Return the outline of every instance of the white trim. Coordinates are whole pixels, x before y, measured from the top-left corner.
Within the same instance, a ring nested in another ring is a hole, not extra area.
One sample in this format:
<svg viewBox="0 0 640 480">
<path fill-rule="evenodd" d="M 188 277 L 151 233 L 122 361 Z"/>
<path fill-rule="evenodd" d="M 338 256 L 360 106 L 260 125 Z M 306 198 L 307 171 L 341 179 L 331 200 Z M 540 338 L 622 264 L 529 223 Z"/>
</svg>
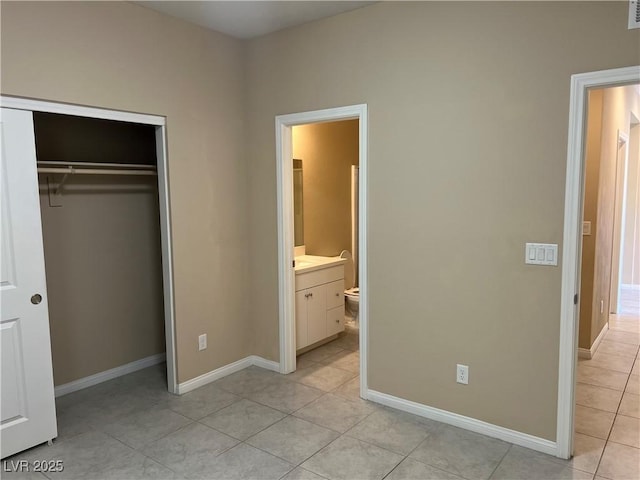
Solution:
<svg viewBox="0 0 640 480">
<path fill-rule="evenodd" d="M 166 354 L 162 353 L 140 359 L 136 361 L 95 374 L 64 384 L 55 387 L 55 397 L 66 395 L 113 379 L 166 361 Z"/>
<path fill-rule="evenodd" d="M 278 234 L 278 260 L 279 308 L 279 344 L 281 373 L 285 374 L 293 372 L 296 364 L 295 351 L 295 321 L 290 320 L 295 317 L 295 273 L 293 265 L 293 229 L 294 217 L 292 201 L 293 195 L 293 182 L 291 162 L 284 162 L 284 158 L 292 158 L 292 136 L 291 127 L 284 122 L 280 117 L 276 117 L 276 149 L 278 170 L 277 175 L 277 212 Z M 294 348 L 289 347 L 293 344 Z"/>
<path fill-rule="evenodd" d="M 177 365 L 175 347 L 175 308 L 172 247 L 171 238 L 170 201 L 168 178 L 168 167 L 166 131 L 166 119 L 162 116 L 150 115 L 46 101 L 0 95 L 0 107 L 32 111 L 53 113 L 152 125 L 156 126 L 157 168 L 161 235 L 163 279 L 167 373 L 168 389 L 171 393 L 177 393 Z"/>
<path fill-rule="evenodd" d="M 567 163 L 565 197 L 562 270 L 560 334 L 558 388 L 556 451 L 555 455 L 561 458 L 570 458 L 573 446 L 574 394 L 579 312 L 579 305 L 574 305 L 574 295 L 580 291 L 580 266 L 582 242 L 581 228 L 583 209 L 584 170 L 583 149 L 586 110 L 587 88 L 636 83 L 640 81 L 640 66 L 572 75 L 571 80 Z"/>
<path fill-rule="evenodd" d="M 620 285 L 622 281 L 623 265 L 623 257 L 624 245 L 626 200 L 627 194 L 629 150 L 628 146 L 629 136 L 625 131 L 618 130 L 616 151 L 614 209 L 612 251 L 610 289 L 609 313 L 617 314 L 619 310 Z M 620 157 L 620 151 L 624 146 L 624 154 L 622 160 Z"/>
<path fill-rule="evenodd" d="M 258 356 L 251 355 L 232 363 L 223 366 L 182 383 L 177 386 L 177 394 L 181 395 L 189 392 L 253 365 L 263 368 L 275 371 L 280 371 L 280 365 L 276 362 L 270 361 Z"/>
<path fill-rule="evenodd" d="M 433 420 L 451 425 L 521 446 L 552 455 L 556 455 L 557 447 L 555 442 L 492 424 L 479 420 L 404 399 L 369 389 L 366 397 L 372 401 L 387 406 Z"/>
<path fill-rule="evenodd" d="M 167 356 L 170 360 L 167 364 L 167 376 L 168 392 L 177 394 L 177 366 L 175 342 L 176 337 L 175 326 L 175 300 L 173 270 L 173 262 L 171 233 L 170 194 L 169 189 L 166 127 L 156 127 L 157 178 L 160 218 L 163 282 L 164 320 L 165 336 L 165 347 Z"/>
<path fill-rule="evenodd" d="M 0 106 L 5 108 L 61 114 L 104 119 L 111 120 L 160 126 L 164 126 L 167 123 L 165 117 L 161 116 L 99 108 L 89 107 L 71 104 L 51 102 L 39 100 L 8 96 L 2 96 L 0 99 Z"/>
<path fill-rule="evenodd" d="M 587 359 L 591 359 L 592 357 L 592 355 L 590 349 L 579 347 L 578 350 L 578 358 Z"/>
<path fill-rule="evenodd" d="M 590 348 L 591 349 L 582 348 L 578 348 L 578 358 L 591 359 L 596 352 L 599 346 L 605 335 L 609 329 L 608 321 L 603 327 L 601 331 Z"/>
<path fill-rule="evenodd" d="M 269 370 L 277 372 L 280 372 L 280 364 L 277 362 L 265 359 L 262 357 L 253 354 L 250 358 L 251 358 L 252 365 Z"/>
<path fill-rule="evenodd" d="M 296 369 L 295 346 L 295 297 L 294 293 L 295 277 L 293 266 L 294 237 L 293 230 L 293 218 L 292 155 L 291 128 L 296 125 L 351 119 L 359 119 L 359 166 L 360 170 L 359 193 L 359 276 L 360 295 L 359 310 L 360 334 L 360 390 L 362 398 L 366 398 L 367 390 L 368 298 L 367 238 L 368 172 L 368 113 L 366 104 L 275 116 L 277 172 L 277 204 L 279 301 L 280 361 L 280 374 L 292 373 Z"/>
</svg>

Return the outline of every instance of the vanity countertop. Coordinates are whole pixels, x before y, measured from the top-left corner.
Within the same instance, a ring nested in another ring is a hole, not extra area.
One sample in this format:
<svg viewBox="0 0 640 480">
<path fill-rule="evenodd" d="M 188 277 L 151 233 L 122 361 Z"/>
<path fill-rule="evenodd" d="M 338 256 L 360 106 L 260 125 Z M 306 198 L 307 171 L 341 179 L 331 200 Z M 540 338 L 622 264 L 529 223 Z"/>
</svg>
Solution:
<svg viewBox="0 0 640 480">
<path fill-rule="evenodd" d="M 325 268 L 341 265 L 346 263 L 346 259 L 339 257 L 329 257 L 309 255 L 303 255 L 295 257 L 295 273 L 298 274 L 305 273 Z"/>
</svg>

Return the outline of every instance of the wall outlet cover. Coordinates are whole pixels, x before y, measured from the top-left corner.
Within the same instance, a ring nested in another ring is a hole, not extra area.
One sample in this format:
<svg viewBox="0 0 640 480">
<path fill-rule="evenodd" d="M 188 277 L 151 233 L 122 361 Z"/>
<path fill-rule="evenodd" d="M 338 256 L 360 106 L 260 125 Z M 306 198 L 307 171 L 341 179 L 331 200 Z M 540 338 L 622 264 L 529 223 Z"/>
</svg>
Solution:
<svg viewBox="0 0 640 480">
<path fill-rule="evenodd" d="M 464 384 L 468 384 L 469 374 L 469 367 L 466 365 L 457 364 L 457 368 L 456 379 L 457 383 Z"/>
<path fill-rule="evenodd" d="M 203 334 L 198 337 L 198 341 L 199 351 L 205 350 L 207 347 L 207 334 Z"/>
</svg>

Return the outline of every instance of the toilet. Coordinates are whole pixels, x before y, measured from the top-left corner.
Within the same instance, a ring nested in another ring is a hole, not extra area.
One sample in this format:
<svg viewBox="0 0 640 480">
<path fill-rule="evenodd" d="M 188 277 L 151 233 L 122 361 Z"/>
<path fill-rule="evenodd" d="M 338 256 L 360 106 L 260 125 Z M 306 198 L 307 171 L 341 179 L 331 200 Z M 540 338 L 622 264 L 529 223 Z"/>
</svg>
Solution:
<svg viewBox="0 0 640 480">
<path fill-rule="evenodd" d="M 355 267 L 351 253 L 347 250 L 343 250 L 340 255 L 340 257 L 347 260 L 344 266 L 345 274 L 345 290 L 344 292 L 346 304 L 346 313 L 352 318 L 354 322 L 358 322 L 359 302 L 359 288 L 355 286 Z"/>
</svg>

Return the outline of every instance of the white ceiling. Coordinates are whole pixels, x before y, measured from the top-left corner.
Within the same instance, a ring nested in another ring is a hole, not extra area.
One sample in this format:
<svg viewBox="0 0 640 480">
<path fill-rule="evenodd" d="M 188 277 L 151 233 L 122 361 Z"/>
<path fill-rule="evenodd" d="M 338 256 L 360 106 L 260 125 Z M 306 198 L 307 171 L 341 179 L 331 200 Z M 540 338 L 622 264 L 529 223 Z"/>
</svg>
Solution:
<svg viewBox="0 0 640 480">
<path fill-rule="evenodd" d="M 134 2 L 140 5 L 237 38 L 248 39 L 294 26 L 359 8 L 376 2 L 369 1 L 237 1 L 140 1 Z"/>
</svg>

